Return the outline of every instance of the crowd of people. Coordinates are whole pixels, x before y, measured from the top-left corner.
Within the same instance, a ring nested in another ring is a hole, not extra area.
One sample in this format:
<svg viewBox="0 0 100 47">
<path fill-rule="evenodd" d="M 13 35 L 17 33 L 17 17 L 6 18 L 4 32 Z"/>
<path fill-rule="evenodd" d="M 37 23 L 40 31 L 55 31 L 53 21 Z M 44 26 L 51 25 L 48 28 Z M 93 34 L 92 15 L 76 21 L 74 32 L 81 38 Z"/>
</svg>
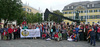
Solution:
<svg viewBox="0 0 100 47">
<path fill-rule="evenodd" d="M 23 24 L 22 22 L 22 24 L 18 26 L 12 25 L 11 25 L 8 29 L 6 25 L 4 28 L 1 28 L 0 26 L 1 39 L 6 40 L 11 40 L 12 38 L 12 33 L 14 35 L 13 38 L 14 39 L 19 39 L 20 37 L 20 30 L 23 29 L 38 29 L 36 28 L 40 29 L 40 37 L 41 39 L 52 40 L 60 41 L 63 40 L 68 40 L 69 38 L 73 40 L 72 41 L 78 42 L 79 41 L 88 41 L 88 44 L 89 42 L 92 46 L 92 43 L 95 47 L 95 40 L 100 41 L 100 25 L 95 23 L 96 24 L 89 25 L 91 24 L 84 24 L 80 23 L 78 26 L 77 23 L 73 24 L 69 24 L 71 25 L 67 24 L 63 23 L 65 22 L 61 23 L 55 23 L 55 21 L 52 25 L 52 23 L 48 24 L 48 23 L 35 24 L 31 25 L 33 24 L 25 24 L 27 23 Z"/>
</svg>

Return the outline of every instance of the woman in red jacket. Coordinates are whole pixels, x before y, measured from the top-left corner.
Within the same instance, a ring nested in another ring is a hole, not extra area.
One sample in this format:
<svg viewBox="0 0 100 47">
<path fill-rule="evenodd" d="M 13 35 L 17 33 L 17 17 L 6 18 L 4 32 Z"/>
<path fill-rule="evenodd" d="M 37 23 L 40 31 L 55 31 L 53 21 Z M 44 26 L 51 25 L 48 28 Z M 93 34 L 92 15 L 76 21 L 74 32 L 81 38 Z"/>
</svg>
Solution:
<svg viewBox="0 0 100 47">
<path fill-rule="evenodd" d="M 59 37 L 58 38 L 58 33 L 56 32 L 54 36 L 54 39 L 58 41 Z"/>
<path fill-rule="evenodd" d="M 100 24 L 97 30 L 97 40 L 100 41 Z"/>
<path fill-rule="evenodd" d="M 6 34 L 7 36 L 7 33 L 4 29 L 3 35 L 3 39 L 6 40 L 7 39 Z"/>
<path fill-rule="evenodd" d="M 10 41 L 12 39 L 12 35 L 13 29 L 10 27 L 8 30 L 9 36 Z"/>
</svg>

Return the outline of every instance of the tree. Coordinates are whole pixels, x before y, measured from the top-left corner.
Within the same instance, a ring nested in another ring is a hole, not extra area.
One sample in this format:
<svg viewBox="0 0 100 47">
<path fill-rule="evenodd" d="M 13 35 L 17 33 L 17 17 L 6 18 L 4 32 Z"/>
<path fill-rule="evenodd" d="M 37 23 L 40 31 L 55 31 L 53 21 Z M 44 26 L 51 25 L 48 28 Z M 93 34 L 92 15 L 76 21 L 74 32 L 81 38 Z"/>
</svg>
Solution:
<svg viewBox="0 0 100 47">
<path fill-rule="evenodd" d="M 22 11 L 20 15 L 17 19 L 17 24 L 20 25 L 24 20 L 22 19 L 26 16 L 26 12 L 24 11 Z"/>
<path fill-rule="evenodd" d="M 48 21 L 54 21 L 58 23 L 62 22 L 62 18 L 51 14 L 49 14 Z M 55 10 L 57 11 L 53 11 L 53 13 L 60 15 L 64 16 L 63 15 L 59 10 Z"/>
<path fill-rule="evenodd" d="M 22 4 L 21 0 L 0 0 L 0 18 L 4 19 L 5 22 L 4 23 L 5 26 L 8 22 L 8 21 L 12 21 L 17 20 L 20 18 L 22 10 Z"/>
<path fill-rule="evenodd" d="M 27 13 L 26 19 L 27 17 L 27 22 L 30 23 L 42 22 L 42 14 L 38 13 L 35 14 L 31 13 Z"/>
</svg>

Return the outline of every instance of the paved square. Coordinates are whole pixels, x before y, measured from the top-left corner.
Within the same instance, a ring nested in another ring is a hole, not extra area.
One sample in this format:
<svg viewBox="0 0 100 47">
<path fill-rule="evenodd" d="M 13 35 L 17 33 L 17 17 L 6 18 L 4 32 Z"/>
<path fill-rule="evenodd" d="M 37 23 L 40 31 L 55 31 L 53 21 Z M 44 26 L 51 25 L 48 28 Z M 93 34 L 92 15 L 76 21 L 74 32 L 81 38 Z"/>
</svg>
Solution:
<svg viewBox="0 0 100 47">
<path fill-rule="evenodd" d="M 20 39 L 18 40 L 12 40 L 8 41 L 0 40 L 0 47 L 93 47 L 95 46 L 92 46 L 88 43 L 85 41 L 73 42 L 69 42 L 66 40 L 65 40 L 58 42 L 53 40 L 49 41 L 47 41 L 39 39 L 33 40 L 35 39 Z M 96 46 L 95 47 L 100 47 L 100 42 L 96 42 Z"/>
</svg>

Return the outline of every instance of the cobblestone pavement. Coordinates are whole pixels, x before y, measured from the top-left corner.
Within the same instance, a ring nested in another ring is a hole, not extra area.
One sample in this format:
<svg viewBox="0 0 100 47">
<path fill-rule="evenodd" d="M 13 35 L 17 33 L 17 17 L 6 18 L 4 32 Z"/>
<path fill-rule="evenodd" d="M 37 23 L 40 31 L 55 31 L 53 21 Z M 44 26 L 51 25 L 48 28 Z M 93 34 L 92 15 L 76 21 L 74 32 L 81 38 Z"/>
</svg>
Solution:
<svg viewBox="0 0 100 47">
<path fill-rule="evenodd" d="M 58 42 L 53 40 L 49 41 L 47 41 L 39 39 L 33 40 L 35 39 L 20 39 L 16 40 L 11 40 L 7 41 L 3 40 L 0 40 L 0 47 L 93 47 L 95 46 L 92 46 L 88 43 L 85 41 L 73 42 L 69 42 L 66 40 L 60 41 Z M 100 47 L 100 42 L 96 42 L 96 46 L 95 47 Z"/>
</svg>

